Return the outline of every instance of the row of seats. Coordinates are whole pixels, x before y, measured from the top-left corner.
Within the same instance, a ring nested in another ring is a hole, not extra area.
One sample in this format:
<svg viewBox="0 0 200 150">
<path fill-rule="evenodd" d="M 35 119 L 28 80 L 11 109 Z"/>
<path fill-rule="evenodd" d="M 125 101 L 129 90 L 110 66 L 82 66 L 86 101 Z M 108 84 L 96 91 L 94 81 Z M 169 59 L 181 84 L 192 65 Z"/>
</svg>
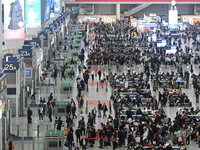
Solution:
<svg viewBox="0 0 200 150">
<path fill-rule="evenodd" d="M 136 115 L 137 110 L 131 110 L 132 114 L 135 115 Z M 121 110 L 121 111 L 125 116 L 127 111 L 127 110 Z M 154 113 L 150 110 L 145 111 L 149 114 L 150 112 L 150 114 Z"/>
<path fill-rule="evenodd" d="M 142 115 L 132 115 L 132 119 L 134 119 L 138 118 L 139 119 L 143 117 Z M 123 118 L 128 119 L 127 116 L 128 115 L 122 115 L 120 116 L 122 120 Z M 153 118 L 153 115 L 148 115 L 149 118 Z"/>
</svg>

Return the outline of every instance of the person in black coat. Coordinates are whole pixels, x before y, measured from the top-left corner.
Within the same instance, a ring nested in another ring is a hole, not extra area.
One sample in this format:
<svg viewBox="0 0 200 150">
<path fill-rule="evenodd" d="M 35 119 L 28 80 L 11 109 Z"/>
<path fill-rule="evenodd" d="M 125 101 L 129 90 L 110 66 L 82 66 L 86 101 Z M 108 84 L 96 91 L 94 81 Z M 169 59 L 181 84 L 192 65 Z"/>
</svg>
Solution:
<svg viewBox="0 0 200 150">
<path fill-rule="evenodd" d="M 93 126 L 94 122 L 93 123 L 93 119 L 90 115 L 88 119 L 88 124 L 91 126 Z"/>
<path fill-rule="evenodd" d="M 57 124 L 57 130 L 61 130 L 62 124 L 63 120 L 62 122 L 61 117 L 59 117 Z"/>
<path fill-rule="evenodd" d="M 73 136 L 73 132 L 72 134 L 71 130 L 67 136 L 67 139 L 69 150 L 72 150 L 72 144 L 74 140 Z"/>
<path fill-rule="evenodd" d="M 30 107 L 28 107 L 27 116 L 28 114 L 27 119 L 28 119 L 28 123 L 32 123 L 32 117 L 31 119 L 32 114 L 32 110 L 30 110 Z"/>
<path fill-rule="evenodd" d="M 82 150 L 86 150 L 87 140 L 85 136 L 83 136 L 80 142 L 80 146 L 82 146 Z"/>
<path fill-rule="evenodd" d="M 77 119 L 76 113 L 75 115 L 76 111 L 76 106 L 73 106 L 71 109 L 72 114 L 72 118 L 73 120 L 75 116 Z"/>
<path fill-rule="evenodd" d="M 132 113 L 131 109 L 130 109 L 126 111 L 127 119 L 132 118 Z"/>
<path fill-rule="evenodd" d="M 51 104 L 48 109 L 48 113 L 50 121 L 51 123 L 52 121 L 52 114 L 53 112 Z"/>
<path fill-rule="evenodd" d="M 75 132 L 76 136 L 76 140 L 78 140 L 75 142 L 80 143 L 81 139 L 80 140 L 81 134 L 81 129 L 79 127 Z"/>
</svg>

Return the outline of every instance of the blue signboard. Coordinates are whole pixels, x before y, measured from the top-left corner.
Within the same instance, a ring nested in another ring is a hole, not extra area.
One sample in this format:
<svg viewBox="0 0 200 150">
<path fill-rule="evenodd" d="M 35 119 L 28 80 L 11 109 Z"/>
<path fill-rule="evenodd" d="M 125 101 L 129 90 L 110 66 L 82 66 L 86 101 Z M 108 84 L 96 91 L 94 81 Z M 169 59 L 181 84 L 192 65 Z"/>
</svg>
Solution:
<svg viewBox="0 0 200 150">
<path fill-rule="evenodd" d="M 52 0 L 46 0 L 46 5 L 44 17 L 44 21 L 48 21 L 50 19 L 50 15 L 51 3 Z"/>
<path fill-rule="evenodd" d="M 58 30 L 58 25 L 57 21 L 54 21 L 53 23 L 54 29 L 54 31 Z"/>
<path fill-rule="evenodd" d="M 4 73 L 16 73 L 16 70 L 20 69 L 19 68 L 19 62 L 15 61 L 9 61 L 7 62 L 2 62 L 2 68 L 4 69 Z"/>
<path fill-rule="evenodd" d="M 34 39 L 30 40 L 30 46 L 33 47 L 41 47 L 41 40 L 37 38 L 32 38 Z"/>
<path fill-rule="evenodd" d="M 32 53 L 32 49 L 20 49 L 19 48 L 18 53 L 21 57 L 28 58 L 32 58 L 33 57 Z"/>
<path fill-rule="evenodd" d="M 48 40 L 48 34 L 45 32 L 41 32 L 39 33 L 38 34 L 38 38 L 41 39 L 42 38 L 44 40 Z"/>
<path fill-rule="evenodd" d="M 48 34 L 53 34 L 53 29 L 49 27 L 47 27 L 43 30 Z"/>
<path fill-rule="evenodd" d="M 41 26 L 41 0 L 26 0 L 26 28 L 40 28 Z"/>
<path fill-rule="evenodd" d="M 53 29 L 52 30 L 52 34 L 54 31 L 54 27 L 55 29 L 54 23 L 50 23 L 52 24 L 49 24 L 49 28 Z"/>
</svg>

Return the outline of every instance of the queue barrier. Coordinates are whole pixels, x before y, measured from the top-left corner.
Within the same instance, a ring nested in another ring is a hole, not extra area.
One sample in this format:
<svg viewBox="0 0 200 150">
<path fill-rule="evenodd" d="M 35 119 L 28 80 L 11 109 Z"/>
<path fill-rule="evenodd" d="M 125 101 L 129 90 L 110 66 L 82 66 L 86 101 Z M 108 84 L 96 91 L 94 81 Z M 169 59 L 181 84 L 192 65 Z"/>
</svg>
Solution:
<svg viewBox="0 0 200 150">
<path fill-rule="evenodd" d="M 54 86 L 54 84 L 41 84 L 41 86 Z"/>
<path fill-rule="evenodd" d="M 54 59 L 54 61 L 64 61 L 64 59 Z"/>
<path fill-rule="evenodd" d="M 15 149 L 19 150 L 23 150 L 26 149 L 27 146 L 29 149 L 30 150 L 34 150 L 34 145 L 35 147 L 34 142 L 34 138 L 32 137 L 14 137 L 13 136 L 12 141 L 15 146 Z"/>
<path fill-rule="evenodd" d="M 30 104 L 30 107 L 38 107 L 39 106 L 46 107 L 46 104 Z"/>
</svg>

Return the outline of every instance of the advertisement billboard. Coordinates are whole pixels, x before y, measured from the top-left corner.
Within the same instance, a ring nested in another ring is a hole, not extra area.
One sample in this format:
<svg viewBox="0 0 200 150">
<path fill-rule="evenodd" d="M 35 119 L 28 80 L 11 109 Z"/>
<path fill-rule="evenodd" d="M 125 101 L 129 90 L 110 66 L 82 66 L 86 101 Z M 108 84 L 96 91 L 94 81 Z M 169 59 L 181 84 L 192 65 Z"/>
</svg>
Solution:
<svg viewBox="0 0 200 150">
<path fill-rule="evenodd" d="M 51 11 L 55 14 L 59 14 L 60 12 L 60 0 L 52 0 L 51 3 Z"/>
<path fill-rule="evenodd" d="M 44 21 L 48 21 L 50 19 L 50 15 L 51 3 L 52 0 L 46 0 L 46 4 L 44 17 Z"/>
<path fill-rule="evenodd" d="M 26 28 L 40 28 L 41 26 L 41 0 L 26 0 Z"/>
<path fill-rule="evenodd" d="M 25 35 L 24 26 L 24 0 L 8 0 L 4 1 L 4 36 L 5 40 L 11 40 L 20 39 L 24 39 Z"/>
</svg>

